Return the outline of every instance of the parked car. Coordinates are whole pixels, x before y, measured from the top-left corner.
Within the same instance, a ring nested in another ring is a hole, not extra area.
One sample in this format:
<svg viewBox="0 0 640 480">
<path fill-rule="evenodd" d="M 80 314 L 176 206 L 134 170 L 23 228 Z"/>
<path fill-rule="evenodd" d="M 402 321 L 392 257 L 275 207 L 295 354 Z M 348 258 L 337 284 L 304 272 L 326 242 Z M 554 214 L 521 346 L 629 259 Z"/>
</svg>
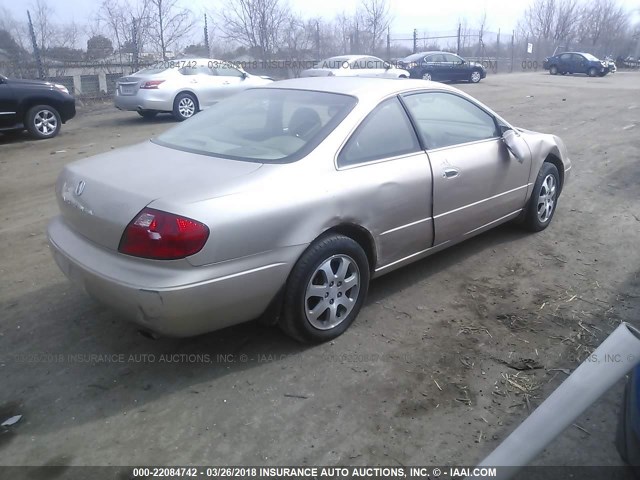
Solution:
<svg viewBox="0 0 640 480">
<path fill-rule="evenodd" d="M 632 371 L 627 380 L 617 426 L 616 445 L 621 458 L 628 464 L 633 467 L 635 478 L 640 478 L 640 366 L 636 366 Z"/>
<path fill-rule="evenodd" d="M 486 77 L 486 69 L 480 64 L 476 62 L 470 62 L 459 56 L 448 52 L 431 51 L 413 54 L 403 59 L 399 64 L 399 66 L 409 71 L 411 78 L 420 78 L 425 80 L 444 81 L 468 81 L 472 83 L 477 83 Z"/>
<path fill-rule="evenodd" d="M 302 341 L 323 342 L 342 334 L 355 319 L 366 297 L 369 281 L 510 220 L 518 220 L 534 232 L 549 226 L 572 167 L 564 143 L 557 137 L 516 128 L 479 101 L 452 87 L 422 80 L 348 78 L 294 78 L 241 92 L 147 142 L 67 164 L 57 180 L 56 193 L 61 214 L 48 226 L 48 237 L 55 260 L 63 272 L 83 286 L 88 293 L 147 330 L 174 336 L 196 335 L 260 317 L 276 319 L 285 332 Z"/>
<path fill-rule="evenodd" d="M 40 80 L 10 79 L 0 74 L 0 132 L 27 130 L 35 139 L 43 139 L 55 137 L 59 133 L 62 124 L 73 118 L 76 114 L 74 97 L 70 95 L 66 87 L 62 85 Z"/>
<path fill-rule="evenodd" d="M 405 70 L 397 68 L 390 63 L 376 57 L 361 55 L 346 55 L 333 57 L 323 60 L 314 68 L 305 70 L 301 72 L 301 77 L 351 76 L 379 77 L 396 78 L 409 78 L 409 72 Z"/>
<path fill-rule="evenodd" d="M 162 112 L 172 113 L 176 119 L 181 121 L 191 117 L 200 110 L 207 108 L 225 98 L 248 88 L 271 83 L 272 79 L 247 73 L 241 68 L 225 61 L 213 59 L 187 59 L 162 62 L 153 67 L 144 69 L 129 76 L 118 79 L 114 102 L 116 107 L 122 110 L 135 111 L 144 118 L 152 118 Z"/>
<path fill-rule="evenodd" d="M 549 71 L 551 75 L 562 74 L 584 73 L 591 77 L 600 76 L 605 76 L 609 71 L 607 63 L 588 53 L 574 52 L 565 52 L 560 54 L 545 58 L 543 64 L 543 68 Z"/>
</svg>

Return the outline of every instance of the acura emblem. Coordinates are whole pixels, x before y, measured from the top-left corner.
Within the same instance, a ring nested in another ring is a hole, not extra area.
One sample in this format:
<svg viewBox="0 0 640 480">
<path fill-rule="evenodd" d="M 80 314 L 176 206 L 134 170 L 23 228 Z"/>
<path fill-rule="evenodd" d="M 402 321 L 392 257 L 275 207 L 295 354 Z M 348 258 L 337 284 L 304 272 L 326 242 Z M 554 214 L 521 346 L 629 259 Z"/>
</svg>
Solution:
<svg viewBox="0 0 640 480">
<path fill-rule="evenodd" d="M 77 185 L 75 189 L 75 195 L 78 196 L 82 195 L 83 192 L 86 184 L 85 181 L 81 180 Z"/>
</svg>

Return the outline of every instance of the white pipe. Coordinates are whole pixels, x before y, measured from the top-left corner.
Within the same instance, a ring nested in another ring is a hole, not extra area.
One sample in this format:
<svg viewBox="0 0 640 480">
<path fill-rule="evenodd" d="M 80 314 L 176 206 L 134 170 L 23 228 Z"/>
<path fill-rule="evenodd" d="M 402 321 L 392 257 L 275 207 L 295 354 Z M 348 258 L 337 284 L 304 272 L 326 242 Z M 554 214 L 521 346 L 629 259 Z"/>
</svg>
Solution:
<svg viewBox="0 0 640 480">
<path fill-rule="evenodd" d="M 479 467 L 511 467 L 498 469 L 498 479 L 505 480 L 510 478 L 522 467 L 529 464 L 536 457 L 566 428 L 572 424 L 582 413 L 628 372 L 640 362 L 640 331 L 626 323 L 621 323 L 602 343 L 545 401 L 488 456 L 480 463 Z"/>
</svg>

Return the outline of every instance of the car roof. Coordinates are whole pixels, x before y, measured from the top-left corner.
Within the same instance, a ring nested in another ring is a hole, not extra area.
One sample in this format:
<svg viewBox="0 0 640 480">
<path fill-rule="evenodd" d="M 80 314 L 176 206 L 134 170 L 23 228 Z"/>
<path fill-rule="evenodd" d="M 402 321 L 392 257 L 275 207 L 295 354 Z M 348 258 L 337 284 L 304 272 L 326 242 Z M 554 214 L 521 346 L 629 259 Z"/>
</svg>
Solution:
<svg viewBox="0 0 640 480">
<path fill-rule="evenodd" d="M 447 54 L 458 55 L 456 54 L 451 52 L 441 51 L 425 51 L 423 52 L 418 52 L 405 57 L 405 59 L 411 59 L 423 57 L 427 55 L 436 54 Z"/>
<path fill-rule="evenodd" d="M 274 82 L 258 88 L 306 90 L 349 95 L 357 97 L 370 97 L 383 98 L 387 96 L 414 90 L 427 89 L 445 91 L 455 91 L 457 90 L 441 83 L 425 81 L 421 79 L 362 77 L 305 77 Z"/>
</svg>

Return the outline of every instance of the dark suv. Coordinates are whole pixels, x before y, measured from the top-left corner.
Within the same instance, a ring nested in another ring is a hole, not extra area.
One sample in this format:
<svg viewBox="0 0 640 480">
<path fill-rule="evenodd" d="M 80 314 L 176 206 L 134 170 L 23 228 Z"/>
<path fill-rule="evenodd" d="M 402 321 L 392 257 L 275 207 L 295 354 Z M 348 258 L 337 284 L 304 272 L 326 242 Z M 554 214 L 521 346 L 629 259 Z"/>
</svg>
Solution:
<svg viewBox="0 0 640 480">
<path fill-rule="evenodd" d="M 432 51 L 413 54 L 398 62 L 399 67 L 409 71 L 411 78 L 421 78 L 426 80 L 443 81 L 468 81 L 472 83 L 477 83 L 486 77 L 486 69 L 479 63 L 468 61 L 457 55 L 446 52 Z"/>
<path fill-rule="evenodd" d="M 75 99 L 63 85 L 37 80 L 9 79 L 0 74 L 0 132 L 21 130 L 26 129 L 33 136 L 38 139 L 52 138 L 59 133 L 61 125 L 75 116 Z"/>
<path fill-rule="evenodd" d="M 609 71 L 608 65 L 594 56 L 588 53 L 574 52 L 565 52 L 546 58 L 543 63 L 543 68 L 549 70 L 551 75 L 572 73 L 583 73 L 592 77 L 599 76 L 605 76 Z"/>
</svg>

